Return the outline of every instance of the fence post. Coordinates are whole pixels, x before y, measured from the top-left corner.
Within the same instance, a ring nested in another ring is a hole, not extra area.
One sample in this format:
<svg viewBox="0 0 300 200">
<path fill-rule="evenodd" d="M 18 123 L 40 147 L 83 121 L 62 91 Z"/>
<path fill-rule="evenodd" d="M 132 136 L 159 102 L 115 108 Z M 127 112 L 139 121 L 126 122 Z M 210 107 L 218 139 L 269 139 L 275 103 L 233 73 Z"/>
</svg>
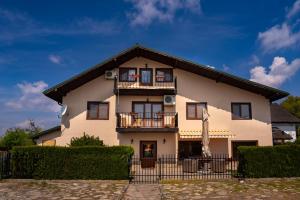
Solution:
<svg viewBox="0 0 300 200">
<path fill-rule="evenodd" d="M 159 168 L 159 176 L 158 177 L 160 181 L 161 179 L 161 167 L 162 161 L 161 163 L 161 159 L 160 156 L 158 160 Z"/>
</svg>

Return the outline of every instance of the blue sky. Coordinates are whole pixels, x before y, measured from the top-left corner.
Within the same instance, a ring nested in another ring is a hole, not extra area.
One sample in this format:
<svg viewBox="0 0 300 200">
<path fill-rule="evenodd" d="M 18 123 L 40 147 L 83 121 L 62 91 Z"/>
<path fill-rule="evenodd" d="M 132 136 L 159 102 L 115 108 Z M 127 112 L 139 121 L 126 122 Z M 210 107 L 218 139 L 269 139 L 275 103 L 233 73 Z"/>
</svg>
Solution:
<svg viewBox="0 0 300 200">
<path fill-rule="evenodd" d="M 212 0 L 158 0 L 82 1 L 59 1 L 1 0 L 0 7 L 0 134 L 5 132 L 7 128 L 17 126 L 24 127 L 29 119 L 33 119 L 41 126 L 46 128 L 59 124 L 57 104 L 42 95 L 41 91 L 62 81 L 107 58 L 137 43 L 222 70 L 249 79 L 273 86 L 287 91 L 294 95 L 300 95 L 299 87 L 300 83 L 300 0 L 242 0 L 230 0 L 226 1 Z"/>
</svg>

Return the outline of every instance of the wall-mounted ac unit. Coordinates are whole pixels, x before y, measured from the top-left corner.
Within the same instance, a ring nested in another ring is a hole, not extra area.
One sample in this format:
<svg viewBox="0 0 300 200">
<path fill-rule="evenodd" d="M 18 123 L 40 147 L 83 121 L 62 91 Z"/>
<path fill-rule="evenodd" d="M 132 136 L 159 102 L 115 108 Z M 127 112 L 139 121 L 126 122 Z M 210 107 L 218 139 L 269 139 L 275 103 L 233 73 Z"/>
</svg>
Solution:
<svg viewBox="0 0 300 200">
<path fill-rule="evenodd" d="M 175 100 L 175 95 L 164 95 L 164 105 L 175 105 L 176 101 Z"/>
<path fill-rule="evenodd" d="M 105 79 L 106 79 L 110 80 L 115 78 L 116 76 L 116 71 L 114 70 L 108 70 L 106 71 L 105 72 Z"/>
</svg>

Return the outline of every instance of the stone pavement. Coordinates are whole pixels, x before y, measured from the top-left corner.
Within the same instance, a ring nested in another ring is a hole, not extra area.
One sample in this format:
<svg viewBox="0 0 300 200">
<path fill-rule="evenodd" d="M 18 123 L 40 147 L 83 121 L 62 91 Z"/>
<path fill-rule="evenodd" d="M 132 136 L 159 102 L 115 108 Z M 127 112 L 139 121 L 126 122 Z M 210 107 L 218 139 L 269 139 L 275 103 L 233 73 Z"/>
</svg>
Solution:
<svg viewBox="0 0 300 200">
<path fill-rule="evenodd" d="M 124 189 L 127 185 L 129 181 L 112 181 L 90 180 L 23 180 L 10 179 L 6 180 L 0 180 L 0 200 L 66 200 L 90 200 L 95 199 L 104 200 L 119 199 Z"/>
<path fill-rule="evenodd" d="M 248 179 L 244 182 L 240 183 L 239 181 L 234 179 L 226 180 L 221 180 L 211 181 L 207 180 L 203 181 L 172 181 L 164 182 L 162 186 L 163 199 L 170 199 L 174 200 L 185 199 L 253 199 L 257 200 L 261 199 L 280 200 L 278 199 L 291 200 L 300 200 L 300 178 L 287 178 L 283 179 Z"/>
<path fill-rule="evenodd" d="M 161 199 L 161 192 L 160 185 L 156 184 L 130 184 L 125 193 L 123 197 L 124 200 L 157 200 Z"/>
</svg>

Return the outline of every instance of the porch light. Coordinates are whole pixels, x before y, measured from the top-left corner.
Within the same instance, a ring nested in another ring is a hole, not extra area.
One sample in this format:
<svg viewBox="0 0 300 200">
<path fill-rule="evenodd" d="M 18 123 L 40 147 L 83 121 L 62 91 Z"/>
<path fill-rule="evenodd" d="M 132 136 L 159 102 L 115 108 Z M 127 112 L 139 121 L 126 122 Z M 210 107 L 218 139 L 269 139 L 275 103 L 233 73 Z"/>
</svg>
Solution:
<svg viewBox="0 0 300 200">
<path fill-rule="evenodd" d="M 166 139 L 164 137 L 163 142 L 164 145 L 166 143 Z"/>
<path fill-rule="evenodd" d="M 131 144 L 133 144 L 134 140 L 132 138 L 131 140 Z"/>
</svg>

